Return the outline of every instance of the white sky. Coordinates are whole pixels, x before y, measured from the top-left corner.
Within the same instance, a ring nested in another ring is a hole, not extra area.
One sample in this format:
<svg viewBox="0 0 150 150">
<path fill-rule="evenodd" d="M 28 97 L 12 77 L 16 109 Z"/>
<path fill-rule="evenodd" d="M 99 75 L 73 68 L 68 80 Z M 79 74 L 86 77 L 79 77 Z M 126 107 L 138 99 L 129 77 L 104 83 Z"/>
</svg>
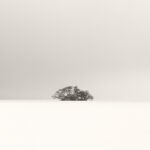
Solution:
<svg viewBox="0 0 150 150">
<path fill-rule="evenodd" d="M 58 89 L 70 85 L 78 85 L 79 88 L 89 90 L 94 97 L 100 99 L 139 99 L 146 100 L 150 99 L 150 41 L 150 0 L 101 0 L 57 0 L 53 1 L 43 0 L 0 0 L 0 71 L 0 98 L 48 98 Z"/>
</svg>

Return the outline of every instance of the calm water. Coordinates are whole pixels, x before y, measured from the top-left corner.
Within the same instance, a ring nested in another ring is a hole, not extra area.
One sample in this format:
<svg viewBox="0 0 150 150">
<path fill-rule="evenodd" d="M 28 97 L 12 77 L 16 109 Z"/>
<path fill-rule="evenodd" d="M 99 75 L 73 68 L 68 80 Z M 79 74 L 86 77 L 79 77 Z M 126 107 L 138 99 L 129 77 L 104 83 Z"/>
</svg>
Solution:
<svg viewBox="0 0 150 150">
<path fill-rule="evenodd" d="M 90 102 L 54 102 L 46 100 L 32 100 L 28 101 L 22 100 L 9 100 L 5 101 L 1 100 L 0 103 L 0 117 L 1 121 L 0 126 L 0 149 L 9 150 L 7 149 L 18 150 L 22 149 L 29 150 L 42 150 L 40 149 L 49 150 L 51 149 L 56 150 L 63 150 L 61 149 L 70 150 L 84 150 L 82 149 L 91 150 L 98 150 L 102 149 L 107 150 L 132 150 L 134 149 L 139 150 L 143 149 L 148 150 L 150 149 L 149 138 L 150 140 L 150 122 L 149 118 L 150 114 L 150 103 L 132 102 L 102 102 L 98 101 Z"/>
</svg>

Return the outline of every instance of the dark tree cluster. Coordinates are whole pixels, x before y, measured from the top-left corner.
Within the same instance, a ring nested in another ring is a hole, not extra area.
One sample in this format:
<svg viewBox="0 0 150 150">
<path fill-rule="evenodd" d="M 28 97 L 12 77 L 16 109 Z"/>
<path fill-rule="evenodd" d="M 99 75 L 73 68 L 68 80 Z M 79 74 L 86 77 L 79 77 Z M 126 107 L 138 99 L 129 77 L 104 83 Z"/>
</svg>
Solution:
<svg viewBox="0 0 150 150">
<path fill-rule="evenodd" d="M 59 99 L 63 101 L 68 101 L 66 100 L 71 101 L 84 101 L 89 100 L 91 99 L 92 101 L 93 97 L 88 91 L 84 91 L 80 90 L 77 86 L 69 86 L 62 89 L 59 89 L 52 97 L 52 98 L 57 99 Z"/>
</svg>

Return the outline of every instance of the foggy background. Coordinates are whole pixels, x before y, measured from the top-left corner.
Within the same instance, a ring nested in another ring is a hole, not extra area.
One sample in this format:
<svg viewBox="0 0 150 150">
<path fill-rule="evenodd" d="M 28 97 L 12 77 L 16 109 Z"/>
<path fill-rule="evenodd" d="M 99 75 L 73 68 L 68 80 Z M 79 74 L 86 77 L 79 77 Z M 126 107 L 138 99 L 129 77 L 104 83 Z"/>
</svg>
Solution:
<svg viewBox="0 0 150 150">
<path fill-rule="evenodd" d="M 102 100 L 150 100 L 150 18 L 150 0 L 101 0 L 57 0 L 53 1 L 43 0 L 1 0 L 0 3 L 0 99 L 46 99 L 51 97 L 55 91 L 69 85 L 77 85 L 79 88 L 87 90 L 97 99 Z"/>
</svg>

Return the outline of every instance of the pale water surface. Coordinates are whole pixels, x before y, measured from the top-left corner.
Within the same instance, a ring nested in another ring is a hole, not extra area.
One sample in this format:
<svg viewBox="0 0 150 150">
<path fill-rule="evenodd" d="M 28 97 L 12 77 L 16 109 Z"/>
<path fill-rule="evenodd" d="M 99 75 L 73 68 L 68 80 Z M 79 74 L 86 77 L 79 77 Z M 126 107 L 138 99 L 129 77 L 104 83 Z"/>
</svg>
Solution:
<svg viewBox="0 0 150 150">
<path fill-rule="evenodd" d="M 150 114 L 150 103 L 146 102 L 107 102 L 103 101 L 71 102 L 54 102 L 47 100 L 0 100 L 0 121 L 1 119 L 0 128 L 0 149 L 5 150 L 21 150 L 19 149 L 28 150 L 87 150 L 146 150 L 150 149 L 149 139 L 150 141 L 150 122 L 149 118 Z"/>
</svg>

